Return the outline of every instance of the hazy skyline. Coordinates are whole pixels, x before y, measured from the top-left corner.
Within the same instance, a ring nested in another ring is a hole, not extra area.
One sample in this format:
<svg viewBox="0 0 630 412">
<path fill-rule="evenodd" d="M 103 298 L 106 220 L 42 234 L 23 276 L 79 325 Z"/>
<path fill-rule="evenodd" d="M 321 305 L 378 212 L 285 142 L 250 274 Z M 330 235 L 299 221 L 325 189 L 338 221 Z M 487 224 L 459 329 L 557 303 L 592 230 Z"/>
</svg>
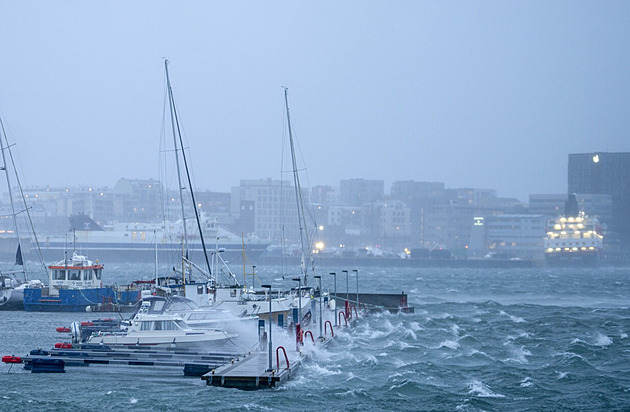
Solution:
<svg viewBox="0 0 630 412">
<path fill-rule="evenodd" d="M 228 191 L 242 179 L 280 178 L 285 111 L 282 86 L 288 86 L 292 119 L 311 184 L 337 185 L 344 178 L 385 179 L 386 190 L 397 180 L 440 181 L 449 188 L 468 187 L 496 189 L 499 196 L 526 200 L 529 193 L 566 193 L 568 153 L 630 151 L 630 44 L 630 2 L 543 1 L 525 2 L 314 2 L 79 2 L 2 2 L 0 12 L 3 17 L 0 74 L 0 113 L 19 157 L 24 186 L 113 186 L 119 178 L 157 178 L 164 92 L 163 57 L 169 58 L 172 86 L 191 153 L 197 189 Z"/>
</svg>

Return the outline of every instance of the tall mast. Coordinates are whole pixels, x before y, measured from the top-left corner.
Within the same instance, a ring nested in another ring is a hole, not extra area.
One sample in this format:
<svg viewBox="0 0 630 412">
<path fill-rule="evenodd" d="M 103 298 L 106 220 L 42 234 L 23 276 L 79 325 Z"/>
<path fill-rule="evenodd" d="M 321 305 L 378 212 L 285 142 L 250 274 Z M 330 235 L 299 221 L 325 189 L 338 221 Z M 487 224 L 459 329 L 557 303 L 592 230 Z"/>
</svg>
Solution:
<svg viewBox="0 0 630 412">
<path fill-rule="evenodd" d="M 307 245 L 306 222 L 304 212 L 304 203 L 300 183 L 295 150 L 292 131 L 288 100 L 288 88 L 284 88 L 286 112 L 287 116 L 289 138 L 293 171 L 294 184 L 297 206 L 298 221 L 301 246 L 301 268 L 304 281 L 304 286 L 307 286 L 307 278 L 306 255 L 310 256 L 310 252 L 306 252 L 306 248 L 311 246 Z"/>
<path fill-rule="evenodd" d="M 188 259 L 188 252 L 187 233 L 184 203 L 184 197 L 183 193 L 184 187 L 182 183 L 178 152 L 180 147 L 186 174 L 188 186 L 191 198 L 194 213 L 204 254 L 206 264 L 209 276 L 212 272 L 204 239 L 200 220 L 195 199 L 185 152 L 183 146 L 183 140 L 181 134 L 179 122 L 170 81 L 168 69 L 168 60 L 165 58 L 165 69 L 169 99 L 169 103 L 171 114 L 171 122 L 176 160 L 181 208 L 183 225 L 184 244 L 186 259 Z"/>
<path fill-rule="evenodd" d="M 179 126 L 176 127 L 176 113 L 174 105 L 174 101 L 170 81 L 168 69 L 168 60 L 165 58 L 165 69 L 169 102 L 173 141 L 174 143 L 175 157 L 177 169 L 178 183 L 178 189 L 180 198 L 181 214 L 183 221 L 183 240 L 185 252 L 188 253 L 186 218 L 185 219 L 183 188 L 180 169 L 178 152 L 179 148 L 177 141 L 177 133 L 179 129 Z"/>
<path fill-rule="evenodd" d="M 0 117 L 0 127 L 1 131 L 0 140 L 0 146 L 2 154 L 3 164 L 1 170 L 5 171 L 5 174 L 7 185 L 11 206 L 12 216 L 14 223 L 18 246 L 18 250 L 20 254 L 22 253 L 21 244 L 21 238 L 20 238 L 18 225 L 13 197 L 11 184 L 8 171 L 5 150 L 9 149 L 9 145 L 7 136 L 5 131 L 4 124 Z M 27 275 L 25 266 L 23 266 L 25 281 L 27 276 Z M 4 142 L 3 141 L 2 136 L 4 136 Z M 6 142 L 6 147 L 3 143 Z"/>
</svg>

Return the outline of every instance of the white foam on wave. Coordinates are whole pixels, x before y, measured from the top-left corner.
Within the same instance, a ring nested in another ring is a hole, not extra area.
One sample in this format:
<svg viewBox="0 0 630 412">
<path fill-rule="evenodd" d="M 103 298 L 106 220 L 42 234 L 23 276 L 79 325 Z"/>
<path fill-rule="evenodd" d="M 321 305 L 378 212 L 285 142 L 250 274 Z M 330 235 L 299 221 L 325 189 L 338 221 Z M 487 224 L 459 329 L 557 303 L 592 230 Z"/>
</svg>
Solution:
<svg viewBox="0 0 630 412">
<path fill-rule="evenodd" d="M 410 323 L 409 328 L 411 330 L 415 332 L 421 331 L 425 329 L 417 322 L 414 321 Z"/>
<path fill-rule="evenodd" d="M 244 404 L 242 407 L 246 410 L 261 410 L 259 409 L 266 410 L 272 410 L 272 408 L 265 406 L 259 405 L 256 403 L 247 403 L 249 404 Z"/>
<path fill-rule="evenodd" d="M 473 356 L 478 354 L 489 358 L 493 360 L 495 360 L 490 356 L 488 355 L 484 352 L 473 348 L 465 355 L 468 356 Z"/>
<path fill-rule="evenodd" d="M 416 348 L 416 346 L 411 345 L 403 341 L 395 340 L 390 340 L 385 346 L 385 348 L 389 348 L 394 347 L 400 349 L 398 350 L 403 350 L 409 348 Z"/>
<path fill-rule="evenodd" d="M 628 334 L 624 333 L 621 333 L 620 338 L 620 339 L 624 339 L 628 338 Z"/>
<path fill-rule="evenodd" d="M 588 342 L 583 340 L 579 338 L 576 338 L 571 341 L 571 344 L 584 344 L 594 346 L 600 346 L 602 347 L 610 345 L 614 342 L 613 341 L 612 339 L 606 335 L 601 333 L 598 333 L 595 337 L 593 342 Z"/>
<path fill-rule="evenodd" d="M 524 346 L 520 346 L 522 347 L 515 348 L 511 351 L 512 355 L 508 360 L 516 363 L 523 364 L 528 364 L 529 362 L 526 356 L 532 356 L 531 352 L 527 350 Z"/>
<path fill-rule="evenodd" d="M 529 387 L 533 386 L 533 383 L 530 377 L 526 377 L 520 382 L 520 386 L 523 387 Z"/>
<path fill-rule="evenodd" d="M 501 394 L 493 393 L 482 381 L 476 380 L 471 381 L 468 386 L 470 389 L 469 394 L 478 396 L 479 397 L 500 398 L 504 398 L 505 396 Z"/>
<path fill-rule="evenodd" d="M 460 345 L 459 344 L 457 341 L 451 340 L 444 340 L 438 347 L 438 348 L 442 348 L 444 347 L 455 350 L 456 349 L 458 349 Z"/>
<path fill-rule="evenodd" d="M 558 375 L 557 379 L 559 380 L 563 379 L 569 375 L 569 372 L 565 372 L 557 371 L 556 372 Z"/>
<path fill-rule="evenodd" d="M 340 371 L 331 370 L 321 366 L 318 364 L 313 362 L 309 362 L 307 367 L 304 369 L 306 369 L 311 373 L 314 375 L 319 376 L 330 376 L 339 375 L 343 373 Z"/>
<path fill-rule="evenodd" d="M 526 322 L 523 318 L 512 315 L 504 311 L 500 311 L 500 315 L 509 317 L 509 319 L 516 323 L 524 323 Z"/>
<path fill-rule="evenodd" d="M 132 397 L 131 399 L 130 397 L 130 403 L 132 404 L 136 404 L 138 401 L 138 399 Z"/>
<path fill-rule="evenodd" d="M 403 335 L 404 340 L 405 339 L 411 337 L 412 340 L 417 341 L 418 339 L 416 334 L 413 330 L 407 329 Z"/>
<path fill-rule="evenodd" d="M 613 340 L 609 337 L 601 333 L 600 332 L 596 338 L 594 345 L 597 346 L 607 346 L 612 344 Z"/>
<path fill-rule="evenodd" d="M 451 327 L 451 329 L 452 333 L 456 336 L 459 336 L 460 327 L 456 324 L 453 324 Z"/>
</svg>

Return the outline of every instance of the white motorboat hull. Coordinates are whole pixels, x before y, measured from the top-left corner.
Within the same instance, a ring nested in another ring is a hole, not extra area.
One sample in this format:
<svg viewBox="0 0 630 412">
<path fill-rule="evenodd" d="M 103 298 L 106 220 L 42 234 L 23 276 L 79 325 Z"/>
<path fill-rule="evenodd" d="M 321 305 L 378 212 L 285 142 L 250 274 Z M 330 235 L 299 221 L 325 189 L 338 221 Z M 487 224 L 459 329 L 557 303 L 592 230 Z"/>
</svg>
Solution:
<svg viewBox="0 0 630 412">
<path fill-rule="evenodd" d="M 225 343 L 237 335 L 220 331 L 200 331 L 187 331 L 180 333 L 163 334 L 133 333 L 127 333 L 95 334 L 88 339 L 87 343 L 93 344 L 114 345 L 147 345 L 151 346 L 202 347 L 214 347 Z"/>
</svg>

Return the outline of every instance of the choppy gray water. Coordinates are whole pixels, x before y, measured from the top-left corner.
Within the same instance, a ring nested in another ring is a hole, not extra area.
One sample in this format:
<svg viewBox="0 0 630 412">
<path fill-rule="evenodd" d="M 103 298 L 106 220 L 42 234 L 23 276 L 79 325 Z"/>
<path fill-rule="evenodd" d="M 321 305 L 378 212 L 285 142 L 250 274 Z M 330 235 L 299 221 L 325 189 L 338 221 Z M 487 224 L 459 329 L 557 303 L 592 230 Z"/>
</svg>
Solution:
<svg viewBox="0 0 630 412">
<path fill-rule="evenodd" d="M 568 269 L 444 269 L 374 268 L 364 267 L 359 270 L 361 291 L 398 293 L 405 290 L 416 311 L 413 315 L 374 315 L 363 320 L 352 330 L 340 332 L 328 348 L 315 351 L 295 379 L 277 389 L 252 392 L 207 387 L 199 378 L 183 378 L 180 371 L 111 367 L 67 368 L 66 374 L 31 374 L 16 366 L 1 365 L 0 373 L 0 410 L 28 410 L 295 410 L 455 410 L 464 411 L 501 410 L 630 410 L 630 268 Z M 0 355 L 24 355 L 36 347 L 48 348 L 60 339 L 54 329 L 76 320 L 93 320 L 97 314 L 0 312 Z M 137 278 L 138 267 L 110 265 L 107 269 L 109 277 L 121 283 Z M 345 292 L 345 280 L 338 267 L 324 270 L 324 288 L 332 287 L 332 278 L 326 274 L 331 270 L 338 272 L 338 292 Z M 260 277 L 278 286 L 290 286 L 277 269 Z M 351 273 L 350 293 L 356 289 Z"/>
</svg>

